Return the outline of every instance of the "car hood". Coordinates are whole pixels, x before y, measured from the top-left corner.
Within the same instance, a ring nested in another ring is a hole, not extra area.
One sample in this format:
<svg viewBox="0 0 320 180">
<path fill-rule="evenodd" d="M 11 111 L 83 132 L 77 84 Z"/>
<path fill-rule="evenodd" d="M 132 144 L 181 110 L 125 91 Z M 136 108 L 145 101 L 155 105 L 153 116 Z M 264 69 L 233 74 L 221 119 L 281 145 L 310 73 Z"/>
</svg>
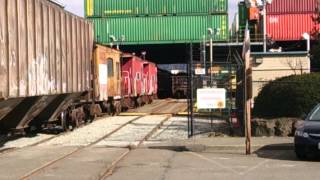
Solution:
<svg viewBox="0 0 320 180">
<path fill-rule="evenodd" d="M 304 128 L 304 132 L 318 134 L 320 134 L 320 121 L 305 121 L 304 123 L 303 130 Z"/>
</svg>

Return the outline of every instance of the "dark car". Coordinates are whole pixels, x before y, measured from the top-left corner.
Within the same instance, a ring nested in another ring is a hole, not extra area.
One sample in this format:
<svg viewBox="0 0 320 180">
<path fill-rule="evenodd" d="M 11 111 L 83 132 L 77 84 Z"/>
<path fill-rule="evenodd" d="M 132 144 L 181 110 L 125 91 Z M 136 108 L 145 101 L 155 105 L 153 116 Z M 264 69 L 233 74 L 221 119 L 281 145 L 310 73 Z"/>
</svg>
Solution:
<svg viewBox="0 0 320 180">
<path fill-rule="evenodd" d="M 319 154 L 320 150 L 320 104 L 318 104 L 309 114 L 306 118 L 304 122 L 299 125 L 295 133 L 295 140 L 294 138 L 295 150 L 296 154 L 299 159 L 305 159 L 310 154 Z"/>
</svg>

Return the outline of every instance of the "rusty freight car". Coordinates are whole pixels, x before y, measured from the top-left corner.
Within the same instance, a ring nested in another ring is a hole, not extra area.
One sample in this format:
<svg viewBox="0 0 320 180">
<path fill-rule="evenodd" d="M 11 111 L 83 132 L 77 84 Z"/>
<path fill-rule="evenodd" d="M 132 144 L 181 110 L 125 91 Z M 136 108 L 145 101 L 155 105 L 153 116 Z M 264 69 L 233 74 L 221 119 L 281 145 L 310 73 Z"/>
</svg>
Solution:
<svg viewBox="0 0 320 180">
<path fill-rule="evenodd" d="M 95 100 L 101 102 L 101 107 L 105 108 L 106 112 L 119 114 L 121 111 L 121 66 L 120 59 L 121 61 L 122 52 L 102 45 L 95 45 L 94 58 L 94 74 L 96 74 L 95 82 L 94 84 Z"/>
<path fill-rule="evenodd" d="M 88 21 L 65 11 L 60 7 L 46 0 L 0 0 L 0 100 L 0 131 L 15 129 L 25 129 L 33 119 L 39 121 L 55 118 L 67 109 L 71 103 L 88 92 L 92 87 L 90 78 L 91 70 L 91 62 L 93 43 L 93 25 Z M 75 111 L 71 111 L 76 116 L 81 116 Z"/>
</svg>

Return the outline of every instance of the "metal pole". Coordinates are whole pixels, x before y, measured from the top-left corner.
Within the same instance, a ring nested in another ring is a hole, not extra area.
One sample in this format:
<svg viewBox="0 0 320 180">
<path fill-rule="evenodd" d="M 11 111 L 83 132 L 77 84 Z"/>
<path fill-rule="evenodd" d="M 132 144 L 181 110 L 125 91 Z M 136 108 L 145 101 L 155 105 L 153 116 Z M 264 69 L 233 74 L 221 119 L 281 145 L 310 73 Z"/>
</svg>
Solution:
<svg viewBox="0 0 320 180">
<path fill-rule="evenodd" d="M 213 85 L 213 76 L 212 78 L 213 74 L 212 70 L 213 62 L 213 42 L 212 33 L 210 36 L 210 85 L 212 89 Z M 212 109 L 210 109 L 210 113 L 211 129 L 211 134 L 213 131 L 213 120 L 212 113 L 213 113 Z"/>
<path fill-rule="evenodd" d="M 266 33 L 267 29 L 266 24 L 267 24 L 266 21 L 267 21 L 266 12 L 266 0 L 264 0 L 263 3 L 263 50 L 266 54 L 267 50 L 267 31 Z"/>
<path fill-rule="evenodd" d="M 190 123 L 191 129 L 191 136 L 195 135 L 194 134 L 194 118 L 193 105 L 194 101 L 193 96 L 194 94 L 193 85 L 194 87 L 193 82 L 194 78 L 193 77 L 193 45 L 191 42 L 190 47 L 190 58 L 191 56 L 190 61 L 191 66 L 190 69 L 190 76 L 191 80 L 190 82 L 191 92 L 190 90 L 191 96 L 191 125 Z"/>
<path fill-rule="evenodd" d="M 190 134 L 191 128 L 191 124 L 190 126 L 191 118 L 191 93 L 190 94 L 191 88 L 190 89 L 191 85 L 191 76 L 190 78 L 191 74 L 190 72 L 191 62 L 191 57 L 187 66 L 188 79 L 188 83 L 187 85 L 188 89 L 187 93 L 188 97 L 187 96 L 188 100 L 187 98 L 188 110 L 188 138 L 192 137 L 191 136 L 191 132 Z"/>
<path fill-rule="evenodd" d="M 307 41 L 307 50 L 309 54 L 310 51 L 310 38 L 308 38 Z"/>
<path fill-rule="evenodd" d="M 212 75 L 213 75 L 212 71 L 213 61 L 213 42 L 212 35 L 210 35 L 210 86 L 213 87 L 213 79 Z"/>
<path fill-rule="evenodd" d="M 202 50 L 203 56 L 204 68 L 206 72 L 206 37 L 207 36 L 203 35 L 203 52 Z"/>
</svg>

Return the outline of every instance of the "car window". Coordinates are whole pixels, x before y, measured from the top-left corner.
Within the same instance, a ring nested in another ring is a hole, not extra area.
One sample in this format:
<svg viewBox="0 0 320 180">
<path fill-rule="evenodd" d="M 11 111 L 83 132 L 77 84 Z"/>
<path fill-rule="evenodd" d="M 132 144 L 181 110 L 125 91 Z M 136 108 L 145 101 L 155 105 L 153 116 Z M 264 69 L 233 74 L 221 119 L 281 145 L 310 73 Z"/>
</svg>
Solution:
<svg viewBox="0 0 320 180">
<path fill-rule="evenodd" d="M 320 106 L 317 106 L 313 112 L 312 113 L 309 119 L 311 121 L 320 121 Z"/>
</svg>

